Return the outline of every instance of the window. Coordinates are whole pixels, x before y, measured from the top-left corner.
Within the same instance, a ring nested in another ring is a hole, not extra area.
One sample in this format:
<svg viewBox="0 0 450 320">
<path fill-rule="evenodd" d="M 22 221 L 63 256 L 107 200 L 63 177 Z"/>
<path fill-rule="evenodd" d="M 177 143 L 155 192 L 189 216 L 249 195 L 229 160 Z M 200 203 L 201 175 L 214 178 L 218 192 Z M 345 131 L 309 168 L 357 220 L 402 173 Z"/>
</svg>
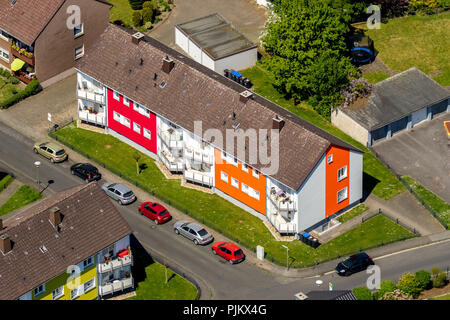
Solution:
<svg viewBox="0 0 450 320">
<path fill-rule="evenodd" d="M 222 171 L 221 174 L 221 180 L 227 183 L 228 183 L 228 174 Z"/>
<path fill-rule="evenodd" d="M 339 191 L 338 190 L 337 197 L 337 201 L 338 203 L 343 201 L 347 199 L 347 187 L 343 189 Z"/>
<path fill-rule="evenodd" d="M 224 151 L 222 151 L 222 160 L 226 160 L 226 152 Z"/>
<path fill-rule="evenodd" d="M 133 105 L 133 110 L 139 112 L 139 109 L 140 105 L 138 103 L 134 102 Z"/>
<path fill-rule="evenodd" d="M 143 134 L 145 138 L 151 139 L 151 131 L 147 129 L 144 128 L 143 130 L 144 132 Z"/>
<path fill-rule="evenodd" d="M 120 100 L 120 96 L 118 92 L 114 91 L 113 92 L 113 98 L 118 101 Z"/>
<path fill-rule="evenodd" d="M 255 190 L 251 190 L 253 191 L 250 195 L 254 198 L 258 200 L 260 199 L 260 195 L 259 191 Z"/>
<path fill-rule="evenodd" d="M 9 52 L 6 50 L 0 47 L 0 58 L 6 61 L 7 62 L 9 62 Z"/>
<path fill-rule="evenodd" d="M 259 178 L 259 171 L 253 168 L 252 169 L 252 173 L 253 177 L 260 179 Z"/>
<path fill-rule="evenodd" d="M 332 163 L 333 161 L 333 154 L 330 154 L 327 159 L 328 164 Z"/>
<path fill-rule="evenodd" d="M 94 261 L 93 257 L 92 256 L 83 261 L 83 268 L 86 269 L 91 266 L 93 265 Z"/>
<path fill-rule="evenodd" d="M 114 111 L 113 114 L 113 119 L 116 121 L 120 122 L 121 120 L 121 115 L 118 113 Z"/>
<path fill-rule="evenodd" d="M 123 116 L 121 116 L 121 123 L 125 126 L 129 128 L 131 127 L 131 121 L 127 118 Z"/>
<path fill-rule="evenodd" d="M 338 171 L 338 181 L 340 181 L 346 178 L 347 176 L 347 166 L 345 166 L 341 168 Z"/>
<path fill-rule="evenodd" d="M 123 97 L 123 104 L 127 106 L 129 106 L 129 99 L 125 97 Z"/>
<path fill-rule="evenodd" d="M 80 295 L 79 292 L 79 288 L 74 288 L 76 289 L 71 290 L 71 298 L 72 300 L 76 298 Z"/>
<path fill-rule="evenodd" d="M 248 165 L 243 163 L 242 165 L 242 169 L 243 171 L 248 173 Z"/>
<path fill-rule="evenodd" d="M 85 283 L 84 284 L 84 293 L 85 293 L 94 288 L 95 286 L 95 278 L 93 278 L 91 279 Z"/>
<path fill-rule="evenodd" d="M 238 166 L 238 162 L 237 158 L 233 158 L 232 163 L 233 165 L 237 167 Z"/>
<path fill-rule="evenodd" d="M 241 183 L 241 188 L 243 192 L 248 194 L 249 192 L 249 188 L 250 190 L 249 186 L 245 185 L 247 184 Z"/>
<path fill-rule="evenodd" d="M 4 39 L 5 41 L 9 42 L 9 35 L 5 32 L 2 30 L 0 30 L 0 38 Z"/>
<path fill-rule="evenodd" d="M 64 294 L 64 285 L 59 287 L 54 290 L 53 289 L 52 295 L 52 299 L 55 300 L 63 296 Z"/>
<path fill-rule="evenodd" d="M 231 185 L 234 187 L 239 189 L 239 181 L 236 179 L 232 177 L 231 180 Z"/>
<path fill-rule="evenodd" d="M 145 116 L 150 117 L 150 111 L 146 108 L 141 105 L 139 105 L 139 113 L 140 113 Z"/>
<path fill-rule="evenodd" d="M 43 293 L 44 291 L 45 293 L 45 284 L 41 284 L 41 285 L 37 287 L 33 290 L 34 294 L 35 297 Z"/>
<path fill-rule="evenodd" d="M 75 60 L 79 59 L 80 58 L 84 55 L 84 45 L 83 45 L 81 46 L 80 46 L 76 48 L 75 49 Z"/>
<path fill-rule="evenodd" d="M 74 28 L 74 38 L 77 38 L 83 35 L 84 33 L 84 26 L 82 22 L 81 24 L 75 27 Z"/>
<path fill-rule="evenodd" d="M 141 129 L 140 125 L 134 122 L 133 125 L 133 130 L 138 133 L 140 134 L 141 133 Z"/>
</svg>

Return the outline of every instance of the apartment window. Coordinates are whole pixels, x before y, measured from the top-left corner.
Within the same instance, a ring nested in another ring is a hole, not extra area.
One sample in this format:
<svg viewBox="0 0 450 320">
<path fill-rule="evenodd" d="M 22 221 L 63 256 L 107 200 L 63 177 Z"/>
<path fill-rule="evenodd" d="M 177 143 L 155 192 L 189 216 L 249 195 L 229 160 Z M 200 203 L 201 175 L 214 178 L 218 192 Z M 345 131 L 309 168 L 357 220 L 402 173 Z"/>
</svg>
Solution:
<svg viewBox="0 0 450 320">
<path fill-rule="evenodd" d="M 147 117 L 150 117 L 150 111 L 146 108 L 140 105 L 139 108 L 139 112 L 143 115 Z"/>
<path fill-rule="evenodd" d="M 33 290 L 34 294 L 35 297 L 43 293 L 44 291 L 45 293 L 45 284 L 41 284 L 41 285 L 37 287 Z"/>
<path fill-rule="evenodd" d="M 114 111 L 113 114 L 113 119 L 116 121 L 120 122 L 121 120 L 121 115 L 118 113 Z"/>
<path fill-rule="evenodd" d="M 123 97 L 123 104 L 127 106 L 129 106 L 129 99 L 125 97 Z"/>
<path fill-rule="evenodd" d="M 143 132 L 144 130 L 144 133 L 143 134 L 145 138 L 151 139 L 151 131 L 147 129 L 144 128 Z"/>
<path fill-rule="evenodd" d="M 74 28 L 74 38 L 77 38 L 83 35 L 84 33 L 84 25 L 82 22 L 81 24 L 75 27 Z"/>
<path fill-rule="evenodd" d="M 260 179 L 259 178 L 259 171 L 253 168 L 252 169 L 252 173 L 253 177 Z"/>
<path fill-rule="evenodd" d="M 52 295 L 52 299 L 55 300 L 63 296 L 64 294 L 64 285 L 59 287 L 54 290 L 53 289 Z"/>
<path fill-rule="evenodd" d="M 252 190 L 252 193 L 250 195 L 254 198 L 258 200 L 260 199 L 260 195 L 259 191 L 255 190 Z"/>
<path fill-rule="evenodd" d="M 226 160 L 226 152 L 224 151 L 222 151 L 222 160 Z"/>
<path fill-rule="evenodd" d="M 130 119 L 127 118 L 123 116 L 121 116 L 121 123 L 125 126 L 129 128 L 131 127 L 131 123 Z"/>
<path fill-rule="evenodd" d="M 348 195 L 347 194 L 347 187 L 343 189 L 339 191 L 338 190 L 337 197 L 337 201 L 338 203 L 343 201 L 346 200 Z"/>
<path fill-rule="evenodd" d="M 85 293 L 94 288 L 95 286 L 95 278 L 93 278 L 91 279 L 85 283 L 84 284 L 84 293 Z"/>
<path fill-rule="evenodd" d="M 333 161 L 333 154 L 329 154 L 331 155 L 328 155 L 327 160 L 328 164 L 332 163 Z"/>
<path fill-rule="evenodd" d="M 133 125 L 133 130 L 138 133 L 140 134 L 141 132 L 141 126 L 138 124 L 134 122 Z"/>
<path fill-rule="evenodd" d="M 92 256 L 83 261 L 83 268 L 86 269 L 93 265 L 94 264 L 94 260 Z"/>
<path fill-rule="evenodd" d="M 222 171 L 221 174 L 221 180 L 227 183 L 228 183 L 228 174 Z"/>
<path fill-rule="evenodd" d="M 340 181 L 346 178 L 347 176 L 347 166 L 345 166 L 341 168 L 338 171 L 338 181 Z"/>
<path fill-rule="evenodd" d="M 4 39 L 4 40 L 9 42 L 9 37 L 10 37 L 7 33 L 2 30 L 0 30 L 0 38 Z"/>
<path fill-rule="evenodd" d="M 140 105 L 138 103 L 134 102 L 133 105 L 133 110 L 139 112 L 139 109 Z"/>
<path fill-rule="evenodd" d="M 118 101 L 120 100 L 120 96 L 118 92 L 114 91 L 113 92 L 113 98 Z"/>
<path fill-rule="evenodd" d="M 71 298 L 72 300 L 76 298 L 80 295 L 79 288 L 74 288 L 76 289 L 71 290 Z"/>
<path fill-rule="evenodd" d="M 234 160 L 230 161 L 233 165 L 237 167 L 238 166 L 238 162 L 237 158 L 233 158 L 233 159 Z"/>
<path fill-rule="evenodd" d="M 236 179 L 232 177 L 231 180 L 231 185 L 234 187 L 239 189 L 239 181 Z"/>
<path fill-rule="evenodd" d="M 248 173 L 248 165 L 243 163 L 242 166 L 242 170 L 247 173 Z"/>
<path fill-rule="evenodd" d="M 0 58 L 6 61 L 7 62 L 9 62 L 9 52 L 6 50 L 0 47 Z"/>
<path fill-rule="evenodd" d="M 75 60 L 79 59 L 80 58 L 84 55 L 84 45 L 83 45 L 81 46 L 80 46 L 76 48 L 75 49 Z"/>
<path fill-rule="evenodd" d="M 243 183 L 241 183 L 241 189 L 243 192 L 248 194 L 249 192 L 250 187 Z"/>
</svg>

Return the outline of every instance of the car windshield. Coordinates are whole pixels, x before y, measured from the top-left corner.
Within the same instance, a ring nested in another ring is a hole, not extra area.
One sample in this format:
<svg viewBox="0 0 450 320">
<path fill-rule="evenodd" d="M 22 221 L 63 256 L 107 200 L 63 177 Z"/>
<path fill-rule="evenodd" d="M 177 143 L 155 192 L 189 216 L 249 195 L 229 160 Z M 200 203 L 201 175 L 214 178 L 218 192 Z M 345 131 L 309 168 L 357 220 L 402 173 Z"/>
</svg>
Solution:
<svg viewBox="0 0 450 320">
<path fill-rule="evenodd" d="M 204 229 L 202 229 L 196 232 L 201 236 L 205 236 L 209 233 Z"/>
<path fill-rule="evenodd" d="M 243 253 L 241 249 L 239 249 L 234 252 L 234 256 L 238 256 L 242 254 Z"/>
<path fill-rule="evenodd" d="M 352 266 L 355 260 L 354 258 L 350 258 L 342 262 L 343 265 L 348 268 Z"/>
<path fill-rule="evenodd" d="M 58 156 L 63 155 L 65 152 L 65 150 L 63 149 L 56 152 L 57 157 Z"/>
<path fill-rule="evenodd" d="M 128 192 L 123 195 L 125 197 L 129 197 L 133 195 L 133 192 L 131 191 Z"/>
<path fill-rule="evenodd" d="M 162 216 L 166 214 L 167 212 L 167 210 L 164 210 L 157 215 Z"/>
</svg>

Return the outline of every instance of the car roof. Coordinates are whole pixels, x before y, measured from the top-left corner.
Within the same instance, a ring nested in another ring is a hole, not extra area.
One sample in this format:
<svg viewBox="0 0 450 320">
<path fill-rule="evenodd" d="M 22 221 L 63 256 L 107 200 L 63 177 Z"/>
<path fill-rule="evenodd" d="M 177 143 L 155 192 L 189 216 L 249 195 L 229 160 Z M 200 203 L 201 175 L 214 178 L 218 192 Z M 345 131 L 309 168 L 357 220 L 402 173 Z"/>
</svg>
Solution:
<svg viewBox="0 0 450 320">
<path fill-rule="evenodd" d="M 154 209 L 155 211 L 160 212 L 166 209 L 166 208 L 161 205 L 162 204 L 156 203 L 152 203 L 151 202 L 150 207 Z"/>
<path fill-rule="evenodd" d="M 226 243 L 225 246 L 228 249 L 232 251 L 235 251 L 240 249 L 242 249 L 233 243 L 229 242 L 230 243 Z"/>
<path fill-rule="evenodd" d="M 368 257 L 367 253 L 363 252 L 359 253 L 356 254 L 352 255 L 351 255 L 349 259 L 355 260 L 360 259 L 366 258 Z"/>
<path fill-rule="evenodd" d="M 56 144 L 51 142 L 47 142 L 46 144 L 45 142 L 45 146 L 49 147 L 50 148 L 56 152 L 61 150 L 65 150 L 63 148 Z"/>
<path fill-rule="evenodd" d="M 124 194 L 131 191 L 129 188 L 122 184 L 116 184 L 112 186 L 115 189 L 119 191 L 123 194 Z"/>
<path fill-rule="evenodd" d="M 189 223 L 187 226 L 195 231 L 198 231 L 204 229 L 203 227 L 196 223 Z"/>
<path fill-rule="evenodd" d="M 85 163 L 80 165 L 87 169 L 92 170 L 96 170 L 98 169 L 94 166 L 88 163 Z"/>
</svg>

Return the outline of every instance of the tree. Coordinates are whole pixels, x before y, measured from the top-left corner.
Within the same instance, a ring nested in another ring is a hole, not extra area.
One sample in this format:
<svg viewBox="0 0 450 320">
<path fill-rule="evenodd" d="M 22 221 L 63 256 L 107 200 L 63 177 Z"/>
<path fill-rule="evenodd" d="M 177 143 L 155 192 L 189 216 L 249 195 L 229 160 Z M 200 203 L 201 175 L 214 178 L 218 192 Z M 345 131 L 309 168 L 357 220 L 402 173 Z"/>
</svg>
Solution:
<svg viewBox="0 0 450 320">
<path fill-rule="evenodd" d="M 417 280 L 419 283 L 421 289 L 423 290 L 428 289 L 431 282 L 431 274 L 428 272 L 424 270 L 420 270 L 415 273 Z"/>
<path fill-rule="evenodd" d="M 132 22 L 135 27 L 141 26 L 142 24 L 142 10 L 136 10 L 138 11 L 133 11 L 132 16 Z"/>
<path fill-rule="evenodd" d="M 408 294 L 412 295 L 412 297 L 417 298 L 422 290 L 420 286 L 420 284 L 415 275 L 410 273 L 405 273 L 399 280 L 397 284 L 398 289 Z"/>
<path fill-rule="evenodd" d="M 142 15 L 143 21 L 144 23 L 151 22 L 153 21 L 155 13 L 156 7 L 157 7 L 153 1 L 145 1 L 143 4 Z"/>
<path fill-rule="evenodd" d="M 140 153 L 138 153 L 137 151 L 133 153 L 133 158 L 135 159 L 136 163 L 137 172 L 138 176 L 140 174 L 139 169 L 139 161 L 141 157 Z"/>
<path fill-rule="evenodd" d="M 130 5 L 133 10 L 141 10 L 143 5 L 143 3 L 147 0 L 129 0 Z"/>
<path fill-rule="evenodd" d="M 346 37 L 350 31 L 349 26 L 350 17 L 347 12 L 339 8 L 333 8 L 329 0 L 319 1 L 297 0 L 299 1 L 279 0 L 274 6 L 266 23 L 266 30 L 260 41 L 269 57 L 262 61 L 266 67 L 274 76 L 274 86 L 288 97 L 293 97 L 296 102 L 308 99 L 311 94 L 311 87 L 315 87 L 319 93 L 323 90 L 317 87 L 319 81 L 309 82 L 313 79 L 309 74 L 317 65 L 331 73 L 337 76 L 338 72 L 332 72 L 330 63 L 345 57 L 348 51 L 346 41 Z M 340 81 L 340 79 L 333 78 L 329 86 L 327 77 L 321 77 L 327 82 L 321 86 L 332 88 L 332 81 Z M 336 95 L 336 90 L 332 91 L 331 97 Z M 321 101 L 320 97 L 316 96 L 317 103 Z M 340 68 L 346 63 L 338 63 Z M 325 56 L 318 62 L 320 56 Z"/>
<path fill-rule="evenodd" d="M 441 271 L 439 268 L 435 267 L 433 267 L 432 270 L 432 279 L 433 287 L 436 288 L 440 288 L 444 286 L 447 282 L 447 276 L 446 272 Z"/>
<path fill-rule="evenodd" d="M 373 300 L 371 291 L 366 287 L 362 286 L 363 287 L 359 287 L 352 289 L 353 293 L 358 300 Z"/>
</svg>

